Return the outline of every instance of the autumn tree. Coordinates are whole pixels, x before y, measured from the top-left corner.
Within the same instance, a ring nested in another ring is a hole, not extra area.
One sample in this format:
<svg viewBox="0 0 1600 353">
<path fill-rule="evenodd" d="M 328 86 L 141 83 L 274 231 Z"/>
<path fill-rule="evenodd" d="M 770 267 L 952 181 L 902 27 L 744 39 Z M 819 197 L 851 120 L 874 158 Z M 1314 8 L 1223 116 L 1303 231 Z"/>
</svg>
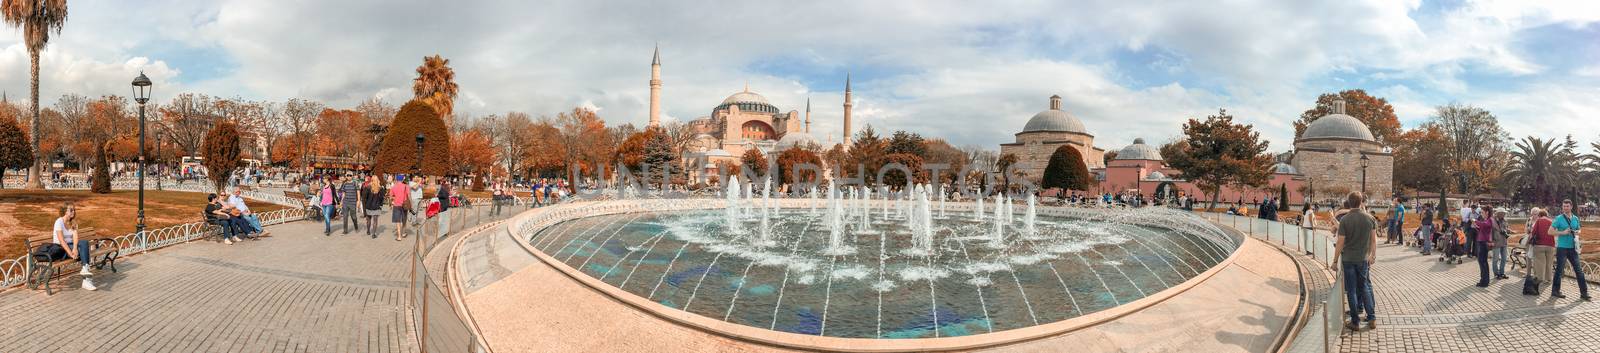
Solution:
<svg viewBox="0 0 1600 353">
<path fill-rule="evenodd" d="M 778 176 L 783 183 L 809 182 L 818 183 L 822 180 L 817 173 L 821 170 L 823 163 L 820 157 L 813 152 L 799 148 L 789 148 L 778 154 L 777 158 Z M 809 165 L 818 169 L 801 169 L 802 165 Z"/>
<path fill-rule="evenodd" d="M 211 97 L 203 94 L 187 93 L 181 93 L 170 100 L 170 102 L 158 108 L 158 124 L 181 150 L 187 155 L 192 156 L 199 155 L 199 151 L 206 135 L 212 130 L 215 122 L 221 116 L 216 109 L 217 105 Z"/>
<path fill-rule="evenodd" d="M 1012 166 L 1020 162 L 1019 158 L 1015 154 L 1007 153 L 1006 154 L 1000 155 L 995 162 L 995 167 L 997 172 L 1000 173 L 1000 180 L 1003 190 L 1009 190 L 1010 186 L 1010 177 L 1012 177 L 1009 172 Z"/>
<path fill-rule="evenodd" d="M 959 172 L 967 165 L 967 154 L 942 139 L 933 138 L 924 141 L 924 162 L 928 164 L 944 164 L 948 166 L 936 176 L 930 176 L 930 182 L 935 183 L 952 183 L 957 180 Z"/>
<path fill-rule="evenodd" d="M 580 107 L 557 115 L 553 125 L 559 130 L 561 152 L 564 156 L 563 163 L 567 176 L 576 180 L 577 174 L 584 172 L 589 168 L 606 164 L 614 151 L 612 137 L 608 132 L 604 121 L 594 111 Z"/>
<path fill-rule="evenodd" d="M 312 140 L 310 135 L 316 124 L 316 119 L 324 108 L 321 103 L 299 98 L 292 98 L 285 102 L 282 108 L 282 120 L 274 122 L 281 129 L 288 131 L 290 137 L 297 148 L 296 152 L 301 162 L 301 167 L 308 166 L 309 146 Z"/>
<path fill-rule="evenodd" d="M 40 53 L 48 43 L 52 32 L 59 35 L 67 18 L 67 4 L 65 0 L 4 0 L 0 5 L 0 16 L 6 24 L 21 29 L 23 42 L 30 58 L 30 97 L 31 123 L 32 151 L 39 152 L 41 119 L 40 114 L 39 86 Z M 37 156 L 33 156 L 32 167 L 28 169 L 28 183 L 25 188 L 37 190 L 44 188 L 41 179 L 43 167 Z"/>
<path fill-rule="evenodd" d="M 1394 157 L 1394 171 L 1393 176 L 1395 184 L 1403 188 L 1432 191 L 1445 196 L 1450 190 L 1452 185 L 1451 178 L 1443 169 L 1453 162 L 1449 158 L 1451 144 L 1447 135 L 1438 126 L 1424 125 L 1403 132 L 1392 139 L 1391 145 Z M 1301 170 L 1302 173 L 1314 172 Z"/>
<path fill-rule="evenodd" d="M 87 118 L 82 122 L 85 126 L 83 135 L 74 148 L 82 155 L 92 155 L 95 161 L 95 173 L 90 176 L 97 183 L 105 184 L 104 192 L 109 192 L 110 178 L 109 169 L 101 165 L 111 158 L 108 148 L 112 143 L 134 130 L 130 129 L 136 124 L 128 114 L 126 101 L 122 97 L 114 96 L 107 96 L 87 103 Z"/>
<path fill-rule="evenodd" d="M 413 100 L 403 105 L 396 114 L 392 124 L 386 132 L 373 168 L 374 172 L 394 174 L 410 174 L 420 161 L 421 174 L 439 176 L 448 175 L 451 169 L 451 136 L 446 126 L 432 107 L 418 100 Z M 425 139 L 419 162 L 418 148 L 415 138 L 419 134 L 423 135 Z"/>
<path fill-rule="evenodd" d="M 911 172 L 908 176 L 905 170 L 891 169 L 875 169 L 869 172 L 876 178 L 879 171 L 883 172 L 880 182 L 886 186 L 898 188 L 909 186 L 913 183 L 923 183 L 927 181 L 927 171 L 922 168 L 922 158 L 916 155 L 908 153 L 891 153 L 884 156 L 880 159 L 885 166 L 892 163 L 901 165 L 906 167 Z"/>
<path fill-rule="evenodd" d="M 1435 108 L 1436 112 L 1423 126 L 1439 128 L 1449 141 L 1447 158 L 1451 162 L 1442 166 L 1440 171 L 1455 177 L 1455 190 L 1470 195 L 1493 187 L 1493 181 L 1498 180 L 1508 158 L 1506 151 L 1509 135 L 1500 126 L 1496 117 L 1488 111 L 1478 107 L 1457 103 L 1452 103 Z"/>
<path fill-rule="evenodd" d="M 1355 118 L 1367 125 L 1376 140 L 1382 143 L 1388 143 L 1393 138 L 1400 133 L 1401 126 L 1392 106 L 1385 99 L 1371 96 L 1361 89 L 1354 89 L 1337 92 L 1323 94 L 1318 97 L 1314 108 L 1306 110 L 1294 124 L 1296 139 L 1300 136 L 1311 122 L 1323 116 L 1333 113 L 1333 105 L 1336 100 L 1342 100 L 1346 103 L 1345 114 Z"/>
<path fill-rule="evenodd" d="M 859 177 L 864 184 L 871 184 L 879 181 L 875 179 L 877 170 L 885 163 L 883 159 L 887 153 L 888 141 L 880 137 L 871 125 L 866 125 L 862 130 L 857 132 L 848 151 L 848 158 L 844 165 L 835 168 L 841 169 L 839 175 L 848 177 L 859 170 L 863 175 L 853 176 Z"/>
<path fill-rule="evenodd" d="M 358 111 L 348 110 L 325 109 L 317 115 L 315 127 L 317 132 L 312 142 L 312 150 L 315 155 L 336 156 L 358 158 L 366 155 L 370 144 L 371 138 L 367 136 L 370 125 L 365 115 Z"/>
<path fill-rule="evenodd" d="M 1092 181 L 1080 152 L 1075 148 L 1063 144 L 1052 153 L 1043 172 L 1040 186 L 1046 189 L 1059 188 L 1065 190 L 1087 190 Z"/>
<path fill-rule="evenodd" d="M 749 168 L 753 175 L 758 178 L 762 176 L 768 175 L 768 161 L 764 154 L 757 149 L 752 148 L 747 150 L 740 156 L 741 168 Z"/>
<path fill-rule="evenodd" d="M 553 175 L 559 175 L 566 166 L 566 149 L 561 130 L 556 127 L 554 120 L 548 117 L 542 117 L 533 123 L 530 134 L 532 143 L 528 147 L 528 153 L 524 153 L 521 164 L 525 170 L 534 175 L 541 177 L 547 177 Z"/>
<path fill-rule="evenodd" d="M 207 175 L 218 192 L 223 191 L 233 171 L 240 166 L 241 150 L 239 132 L 236 125 L 229 121 L 220 121 L 206 135 L 202 146 L 203 162 L 207 170 Z"/>
<path fill-rule="evenodd" d="M 11 169 L 21 170 L 32 165 L 34 154 L 27 135 L 21 128 L 16 116 L 0 117 L 0 183 L 3 183 L 5 171 Z"/>
<path fill-rule="evenodd" d="M 454 166 L 453 171 L 458 175 L 472 175 L 474 182 L 472 187 L 473 191 L 483 191 L 485 183 L 484 178 L 489 176 L 492 167 L 495 161 L 492 143 L 483 129 L 474 128 L 466 130 L 452 138 L 451 159 Z"/>
<path fill-rule="evenodd" d="M 1204 120 L 1190 119 L 1182 128 L 1186 140 L 1181 144 L 1174 144 L 1170 151 L 1162 151 L 1167 164 L 1181 173 L 1183 178 L 1195 184 L 1201 191 L 1210 196 L 1212 209 L 1216 206 L 1218 192 L 1222 186 L 1247 187 L 1260 187 L 1266 183 L 1270 175 L 1271 155 L 1266 153 L 1268 142 L 1262 141 L 1252 125 L 1233 123 L 1233 117 L 1224 110 L 1220 110 L 1216 115 L 1209 116 Z"/>
<path fill-rule="evenodd" d="M 523 161 L 528 158 L 532 148 L 537 138 L 534 123 L 528 114 L 520 112 L 508 112 L 502 124 L 504 132 L 496 142 L 496 147 L 498 160 L 505 166 L 510 173 L 517 174 L 522 174 Z"/>
<path fill-rule="evenodd" d="M 429 57 L 424 57 L 424 62 L 416 70 L 417 76 L 413 82 L 414 99 L 422 102 L 433 108 L 438 116 L 445 122 L 445 126 L 453 126 L 454 118 L 453 105 L 458 93 L 458 86 L 455 82 L 453 69 L 449 67 L 449 60 L 442 58 L 439 54 Z"/>
<path fill-rule="evenodd" d="M 642 132 L 637 132 L 627 136 L 617 147 L 612 158 L 619 165 L 628 169 L 634 173 L 640 172 L 642 168 L 645 156 L 646 144 L 656 132 L 653 128 Z"/>
<path fill-rule="evenodd" d="M 265 149 L 262 160 L 269 165 L 285 159 L 276 154 L 279 141 L 289 133 L 283 117 L 281 106 L 274 102 L 257 102 L 258 109 L 254 112 L 259 115 L 260 127 L 258 131 Z"/>
</svg>

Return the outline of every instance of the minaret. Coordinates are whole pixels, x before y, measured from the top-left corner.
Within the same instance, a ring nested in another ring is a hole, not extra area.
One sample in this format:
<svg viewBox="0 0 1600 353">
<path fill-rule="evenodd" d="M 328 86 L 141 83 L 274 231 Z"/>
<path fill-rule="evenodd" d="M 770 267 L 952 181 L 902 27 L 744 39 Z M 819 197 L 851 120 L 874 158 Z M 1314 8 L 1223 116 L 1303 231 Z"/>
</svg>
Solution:
<svg viewBox="0 0 1600 353">
<path fill-rule="evenodd" d="M 659 52 L 659 46 L 657 45 L 654 52 L 651 67 L 651 79 L 649 82 L 650 91 L 649 122 L 649 127 L 656 127 L 659 125 L 660 103 L 660 95 L 662 82 L 660 76 L 661 66 Z"/>
<path fill-rule="evenodd" d="M 810 101 L 809 97 L 807 98 L 804 124 L 804 132 L 808 134 L 810 133 L 809 129 L 811 121 L 810 119 L 811 107 Z"/>
<path fill-rule="evenodd" d="M 843 129 L 843 144 L 847 146 L 851 145 L 851 126 L 852 95 L 850 83 L 850 76 L 847 72 L 846 86 L 844 95 L 843 112 L 843 120 L 844 124 Z"/>
</svg>

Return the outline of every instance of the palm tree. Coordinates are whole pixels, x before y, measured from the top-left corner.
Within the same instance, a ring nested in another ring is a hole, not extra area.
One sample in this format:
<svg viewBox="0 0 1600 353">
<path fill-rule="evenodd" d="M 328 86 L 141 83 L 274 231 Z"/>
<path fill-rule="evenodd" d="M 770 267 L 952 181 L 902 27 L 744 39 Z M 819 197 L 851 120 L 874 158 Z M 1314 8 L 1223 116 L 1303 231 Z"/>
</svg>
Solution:
<svg viewBox="0 0 1600 353">
<path fill-rule="evenodd" d="M 1578 162 L 1580 157 L 1574 152 L 1575 143 L 1558 144 L 1555 139 L 1546 140 L 1530 136 L 1516 142 L 1511 152 L 1512 162 L 1504 176 L 1512 186 L 1525 192 L 1526 200 L 1545 205 L 1552 204 L 1563 191 L 1572 192 L 1571 187 L 1576 186 L 1578 179 Z"/>
<path fill-rule="evenodd" d="M 30 59 L 30 112 L 32 117 L 31 130 L 32 151 L 40 152 L 39 68 L 40 53 L 48 43 L 52 31 L 59 35 L 67 18 L 67 7 L 66 0 L 0 0 L 0 15 L 7 24 L 21 29 Z M 35 153 L 34 162 L 28 170 L 27 189 L 42 189 L 43 185 L 40 179 L 42 172 Z"/>
<path fill-rule="evenodd" d="M 429 57 L 424 57 L 424 63 L 415 70 L 419 77 L 414 79 L 413 88 L 415 98 L 431 105 L 444 120 L 447 127 L 453 126 L 453 100 L 457 97 L 458 87 L 454 80 L 454 72 L 449 66 L 449 60 L 442 58 L 439 54 Z"/>
</svg>

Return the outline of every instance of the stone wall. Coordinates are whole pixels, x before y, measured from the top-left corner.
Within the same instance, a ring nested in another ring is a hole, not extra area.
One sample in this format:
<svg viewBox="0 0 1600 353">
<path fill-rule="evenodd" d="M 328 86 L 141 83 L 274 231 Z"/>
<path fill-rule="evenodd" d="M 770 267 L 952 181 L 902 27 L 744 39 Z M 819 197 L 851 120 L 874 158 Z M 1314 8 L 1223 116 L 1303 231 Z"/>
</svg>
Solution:
<svg viewBox="0 0 1600 353">
<path fill-rule="evenodd" d="M 1077 149 L 1084 158 L 1088 169 L 1104 168 L 1103 157 L 1104 151 L 1093 147 L 1093 137 L 1088 135 L 1060 132 L 1034 132 L 1017 135 L 1016 143 L 1002 144 L 1000 154 L 1004 155 L 1009 153 L 1017 156 L 1019 163 L 1026 163 L 1025 167 L 1019 167 L 1026 177 L 1035 182 L 1039 181 L 1052 153 L 1060 146 L 1067 145 Z"/>
<path fill-rule="evenodd" d="M 1294 166 L 1314 187 L 1315 198 L 1321 200 L 1342 198 L 1345 192 L 1362 190 L 1362 173 L 1359 158 L 1364 154 L 1370 159 L 1366 177 L 1366 194 L 1377 204 L 1392 197 L 1393 183 L 1393 156 L 1385 153 L 1350 153 L 1307 150 L 1297 150 L 1294 157 Z"/>
</svg>

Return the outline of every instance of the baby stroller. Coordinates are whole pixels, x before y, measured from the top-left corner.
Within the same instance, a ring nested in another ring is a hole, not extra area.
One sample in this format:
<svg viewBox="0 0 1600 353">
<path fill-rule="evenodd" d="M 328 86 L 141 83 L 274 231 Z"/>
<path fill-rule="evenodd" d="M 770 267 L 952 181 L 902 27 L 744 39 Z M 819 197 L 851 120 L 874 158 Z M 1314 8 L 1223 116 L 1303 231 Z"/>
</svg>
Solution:
<svg viewBox="0 0 1600 353">
<path fill-rule="evenodd" d="M 1446 231 L 1443 235 L 1446 239 L 1447 244 L 1441 253 L 1440 262 L 1461 264 L 1464 260 L 1466 253 L 1466 242 L 1465 235 L 1459 230 L 1450 229 Z"/>
</svg>

